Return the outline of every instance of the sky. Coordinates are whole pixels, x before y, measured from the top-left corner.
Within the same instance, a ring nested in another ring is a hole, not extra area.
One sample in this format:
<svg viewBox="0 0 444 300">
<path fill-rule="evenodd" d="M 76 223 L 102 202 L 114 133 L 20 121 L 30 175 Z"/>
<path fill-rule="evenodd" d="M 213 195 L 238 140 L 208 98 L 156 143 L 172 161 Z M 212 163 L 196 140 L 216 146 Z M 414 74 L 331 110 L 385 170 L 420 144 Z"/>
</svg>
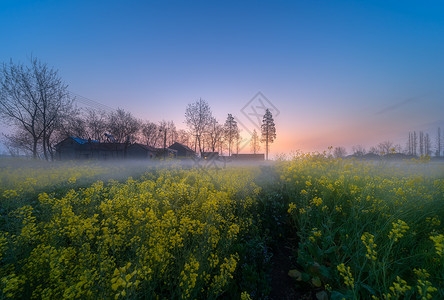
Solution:
<svg viewBox="0 0 444 300">
<path fill-rule="evenodd" d="M 27 63 L 31 55 L 59 70 L 59 74 L 72 92 L 112 108 L 122 108 L 139 118 L 152 121 L 174 120 L 178 128 L 185 128 L 185 110 L 187 105 L 201 98 L 207 101 L 219 122 L 224 123 L 228 113 L 236 117 L 246 139 L 258 125 L 251 113 L 263 114 L 263 107 L 272 108 L 278 136 L 270 149 L 272 154 L 296 151 L 323 151 L 329 147 L 344 146 L 351 152 L 352 145 L 360 144 L 369 147 L 387 139 L 405 146 L 409 131 L 429 131 L 433 141 L 438 126 L 444 127 L 444 3 L 440 1 L 225 1 L 81 1 L 38 1 L 2 0 L 0 4 L 0 62 Z M 244 152 L 250 151 L 246 142 Z"/>
</svg>

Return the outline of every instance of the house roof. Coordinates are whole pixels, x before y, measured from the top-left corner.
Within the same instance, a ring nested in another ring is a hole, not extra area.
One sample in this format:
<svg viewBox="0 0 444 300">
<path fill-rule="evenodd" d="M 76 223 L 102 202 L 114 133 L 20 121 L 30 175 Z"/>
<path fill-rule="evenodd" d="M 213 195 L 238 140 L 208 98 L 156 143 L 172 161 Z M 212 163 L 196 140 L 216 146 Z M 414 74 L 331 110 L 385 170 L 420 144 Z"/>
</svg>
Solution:
<svg viewBox="0 0 444 300">
<path fill-rule="evenodd" d="M 100 143 L 97 141 L 93 140 L 89 141 L 88 139 L 84 139 L 77 137 L 70 137 L 72 136 L 68 137 L 72 139 L 75 141 L 80 144 L 85 144 L 89 142 L 94 143 Z"/>
<path fill-rule="evenodd" d="M 132 144 L 128 147 L 133 147 L 137 146 L 144 149 L 148 151 L 155 152 L 156 152 L 156 148 L 146 145 L 138 143 L 133 143 L 135 144 Z"/>
<path fill-rule="evenodd" d="M 169 147 L 170 148 L 174 147 L 172 146 L 176 147 L 180 147 L 179 148 L 181 147 L 185 149 L 186 151 L 193 152 L 194 154 L 194 150 L 193 150 L 187 146 L 177 142 L 176 142 Z"/>
</svg>

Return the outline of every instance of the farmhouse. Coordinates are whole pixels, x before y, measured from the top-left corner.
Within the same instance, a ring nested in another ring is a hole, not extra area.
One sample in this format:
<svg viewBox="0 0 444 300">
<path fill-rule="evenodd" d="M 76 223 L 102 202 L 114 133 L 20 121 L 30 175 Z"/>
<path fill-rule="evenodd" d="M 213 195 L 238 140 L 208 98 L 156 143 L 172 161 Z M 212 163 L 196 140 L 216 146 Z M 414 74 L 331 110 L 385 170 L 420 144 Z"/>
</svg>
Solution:
<svg viewBox="0 0 444 300">
<path fill-rule="evenodd" d="M 68 137 L 55 145 L 56 153 L 55 158 L 61 160 L 86 159 L 97 159 L 101 160 L 116 159 L 152 159 L 157 157 L 160 158 L 166 156 L 173 158 L 178 156 L 178 150 L 170 148 L 156 148 L 146 145 L 138 143 L 128 143 L 106 142 L 102 143 L 89 139 L 84 139 L 76 137 Z M 192 150 L 182 144 L 184 151 L 185 155 L 189 155 L 186 149 Z"/>
<path fill-rule="evenodd" d="M 155 158 L 158 154 L 159 153 L 159 149 L 146 145 L 138 143 L 134 143 L 134 144 L 129 145 L 127 149 L 127 156 L 128 158 L 137 159 L 151 159 Z"/>
<path fill-rule="evenodd" d="M 126 143 L 102 143 L 89 139 L 84 139 L 76 137 L 67 137 L 67 138 L 58 143 L 55 147 L 56 151 L 56 158 L 60 160 L 81 159 L 120 159 L 125 158 L 128 146 L 130 146 Z"/>
<path fill-rule="evenodd" d="M 170 146 L 169 149 L 172 149 L 177 151 L 177 157 L 180 158 L 192 158 L 196 156 L 196 153 L 191 149 L 187 146 L 177 142 L 176 142 Z"/>
</svg>

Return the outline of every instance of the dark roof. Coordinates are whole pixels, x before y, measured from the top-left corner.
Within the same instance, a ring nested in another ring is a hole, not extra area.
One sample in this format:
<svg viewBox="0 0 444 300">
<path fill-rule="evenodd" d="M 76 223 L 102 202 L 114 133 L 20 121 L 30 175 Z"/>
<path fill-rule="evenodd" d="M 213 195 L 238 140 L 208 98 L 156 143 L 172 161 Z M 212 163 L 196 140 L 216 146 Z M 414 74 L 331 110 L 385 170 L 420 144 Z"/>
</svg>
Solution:
<svg viewBox="0 0 444 300">
<path fill-rule="evenodd" d="M 185 149 L 187 151 L 193 152 L 194 154 L 194 150 L 193 150 L 187 146 L 177 142 L 176 142 L 169 147 L 169 148 L 174 147 L 172 146 L 177 147 L 181 147 Z"/>
<path fill-rule="evenodd" d="M 133 147 L 137 146 L 142 148 L 148 151 L 155 152 L 156 152 L 157 149 L 153 147 L 146 145 L 138 143 L 133 143 L 135 144 L 132 144 L 128 147 Z"/>
<path fill-rule="evenodd" d="M 72 139 L 75 141 L 80 144 L 85 144 L 89 142 L 94 143 L 100 143 L 97 141 L 93 140 L 89 141 L 88 139 L 84 139 L 77 137 L 70 137 L 72 136 L 68 137 Z"/>
</svg>

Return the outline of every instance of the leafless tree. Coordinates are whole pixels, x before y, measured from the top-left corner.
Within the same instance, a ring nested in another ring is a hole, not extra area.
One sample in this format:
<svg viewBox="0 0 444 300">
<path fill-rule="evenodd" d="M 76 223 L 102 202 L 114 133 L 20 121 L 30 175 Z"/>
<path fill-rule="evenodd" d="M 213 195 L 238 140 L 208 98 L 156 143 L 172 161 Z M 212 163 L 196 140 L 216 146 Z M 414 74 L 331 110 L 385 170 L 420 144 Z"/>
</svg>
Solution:
<svg viewBox="0 0 444 300">
<path fill-rule="evenodd" d="M 9 134 L 3 134 L 3 143 L 6 148 L 11 156 L 16 156 L 23 155 L 27 156 L 33 154 L 33 144 L 29 143 L 31 138 L 30 133 L 18 127 L 13 133 Z"/>
<path fill-rule="evenodd" d="M 29 141 L 33 157 L 37 159 L 38 153 L 38 145 L 40 144 L 45 158 L 49 159 L 50 144 L 51 136 L 61 121 L 71 112 L 73 100 L 68 94 L 67 87 L 58 75 L 57 71 L 36 59 L 31 57 L 30 66 L 25 66 L 21 64 L 14 64 L 12 61 L 8 64 L 3 64 L 1 72 L 0 87 L 0 115 L 2 119 L 6 124 L 15 126 L 16 128 L 28 133 Z"/>
<path fill-rule="evenodd" d="M 161 121 L 158 126 L 158 128 L 160 136 L 160 143 L 159 143 L 163 149 L 164 147 L 168 147 L 176 141 L 178 136 L 177 132 L 176 127 L 173 121 Z"/>
<path fill-rule="evenodd" d="M 424 134 L 421 130 L 419 133 L 419 152 L 420 156 L 423 156 L 424 154 Z"/>
<path fill-rule="evenodd" d="M 112 111 L 108 116 L 107 128 L 117 142 L 125 142 L 128 138 L 134 141 L 137 134 L 140 129 L 140 123 L 142 122 L 135 118 L 130 112 L 126 112 L 122 109 L 118 108 L 116 111 Z"/>
<path fill-rule="evenodd" d="M 440 157 L 441 155 L 441 150 L 442 146 L 441 143 L 441 130 L 439 126 L 437 130 L 436 148 L 435 156 Z"/>
<path fill-rule="evenodd" d="M 424 155 L 426 155 L 430 156 L 431 154 L 431 142 L 430 137 L 428 133 L 425 133 L 424 138 Z"/>
<path fill-rule="evenodd" d="M 208 144 L 210 149 L 214 152 L 218 149 L 218 145 L 224 132 L 224 129 L 222 125 L 218 123 L 218 121 L 214 118 L 213 117 L 208 128 L 207 136 L 208 138 Z"/>
<path fill-rule="evenodd" d="M 260 140 L 256 130 L 254 128 L 250 142 L 250 147 L 251 151 L 255 154 L 260 150 Z"/>
<path fill-rule="evenodd" d="M 368 153 L 379 155 L 381 154 L 381 153 L 377 146 L 371 146 Z"/>
<path fill-rule="evenodd" d="M 106 140 L 104 134 L 107 130 L 107 116 L 105 112 L 91 109 L 86 109 L 84 116 L 84 121 L 86 129 L 86 137 L 96 141 L 102 142 Z"/>
<path fill-rule="evenodd" d="M 334 157 L 339 158 L 344 158 L 347 154 L 347 152 L 345 148 L 343 147 L 335 147 L 333 151 L 333 153 Z"/>
<path fill-rule="evenodd" d="M 192 140 L 189 132 L 183 129 L 179 129 L 177 132 L 177 142 L 187 146 L 191 148 L 192 145 L 191 144 Z"/>
<path fill-rule="evenodd" d="M 362 156 L 366 154 L 366 150 L 364 146 L 362 145 L 356 145 L 352 147 L 353 155 L 358 156 Z"/>
<path fill-rule="evenodd" d="M 417 148 L 418 144 L 416 131 L 414 131 L 412 137 L 412 144 L 413 152 L 412 154 L 416 156 L 417 154 Z"/>
<path fill-rule="evenodd" d="M 195 152 L 198 145 L 199 148 L 200 153 L 203 151 L 202 146 L 202 136 L 206 131 L 211 121 L 212 117 L 212 113 L 209 105 L 204 99 L 200 99 L 190 104 L 189 103 L 186 109 L 185 116 L 187 125 L 194 136 L 195 140 Z"/>
<path fill-rule="evenodd" d="M 161 143 L 159 127 L 157 124 L 149 121 L 147 121 L 141 125 L 141 139 L 143 143 L 149 146 L 154 147 L 160 147 Z"/>
<path fill-rule="evenodd" d="M 378 150 L 380 155 L 388 154 L 394 152 L 394 145 L 392 141 L 386 140 L 388 141 L 384 141 L 378 144 L 377 147 Z"/>
</svg>

